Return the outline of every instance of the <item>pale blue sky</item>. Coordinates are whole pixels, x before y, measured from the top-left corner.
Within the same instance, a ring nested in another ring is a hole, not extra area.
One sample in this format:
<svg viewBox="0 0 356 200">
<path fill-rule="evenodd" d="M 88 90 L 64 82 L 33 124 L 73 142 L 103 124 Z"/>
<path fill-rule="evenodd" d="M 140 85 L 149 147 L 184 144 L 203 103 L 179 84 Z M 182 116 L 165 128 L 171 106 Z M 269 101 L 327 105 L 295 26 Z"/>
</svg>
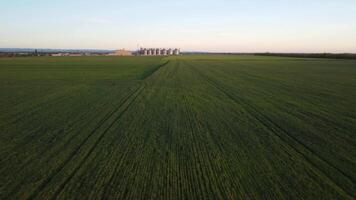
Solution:
<svg viewBox="0 0 356 200">
<path fill-rule="evenodd" d="M 356 52 L 356 0 L 210 0 L 149 0 L 145 1 L 111 0 L 0 0 L 0 48 L 77 48 L 116 49 L 120 48 L 135 49 L 138 44 L 144 47 L 179 47 L 185 50 L 244 52 Z"/>
</svg>

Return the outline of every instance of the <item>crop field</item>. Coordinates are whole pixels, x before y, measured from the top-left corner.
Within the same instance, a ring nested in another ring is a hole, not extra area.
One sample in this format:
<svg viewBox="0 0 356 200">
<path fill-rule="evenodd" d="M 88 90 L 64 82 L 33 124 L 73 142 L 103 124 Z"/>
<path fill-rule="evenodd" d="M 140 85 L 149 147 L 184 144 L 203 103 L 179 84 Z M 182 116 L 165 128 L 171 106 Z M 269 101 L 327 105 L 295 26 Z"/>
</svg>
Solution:
<svg viewBox="0 0 356 200">
<path fill-rule="evenodd" d="M 313 59 L 246 56 L 211 56 L 146 57 L 64 57 L 0 58 L 0 199 L 244 199 L 356 199 L 356 60 Z"/>
</svg>

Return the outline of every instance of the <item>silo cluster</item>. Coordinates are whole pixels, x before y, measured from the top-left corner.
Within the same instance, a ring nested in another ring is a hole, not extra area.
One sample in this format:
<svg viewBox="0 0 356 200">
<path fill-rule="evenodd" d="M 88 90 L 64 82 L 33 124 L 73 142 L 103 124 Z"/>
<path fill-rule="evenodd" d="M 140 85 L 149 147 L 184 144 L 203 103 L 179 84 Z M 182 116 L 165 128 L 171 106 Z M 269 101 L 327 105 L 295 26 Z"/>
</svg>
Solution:
<svg viewBox="0 0 356 200">
<path fill-rule="evenodd" d="M 138 55 L 147 56 L 159 56 L 176 55 L 180 55 L 180 49 L 176 48 L 175 49 L 169 48 L 170 49 L 160 48 L 140 48 L 139 52 L 138 50 Z"/>
</svg>

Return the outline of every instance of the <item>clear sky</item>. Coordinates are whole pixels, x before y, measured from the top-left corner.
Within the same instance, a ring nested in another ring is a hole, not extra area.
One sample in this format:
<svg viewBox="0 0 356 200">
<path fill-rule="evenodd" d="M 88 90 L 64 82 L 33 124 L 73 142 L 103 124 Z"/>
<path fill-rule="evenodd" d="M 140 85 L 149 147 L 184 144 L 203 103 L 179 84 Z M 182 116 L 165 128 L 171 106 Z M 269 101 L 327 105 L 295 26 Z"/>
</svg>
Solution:
<svg viewBox="0 0 356 200">
<path fill-rule="evenodd" d="M 116 49 L 121 48 L 134 49 L 139 45 L 145 47 L 179 47 L 183 50 L 238 52 L 356 52 L 356 0 L 178 0 L 174 1 L 168 0 L 130 0 L 0 0 L 0 48 L 67 48 Z"/>
</svg>

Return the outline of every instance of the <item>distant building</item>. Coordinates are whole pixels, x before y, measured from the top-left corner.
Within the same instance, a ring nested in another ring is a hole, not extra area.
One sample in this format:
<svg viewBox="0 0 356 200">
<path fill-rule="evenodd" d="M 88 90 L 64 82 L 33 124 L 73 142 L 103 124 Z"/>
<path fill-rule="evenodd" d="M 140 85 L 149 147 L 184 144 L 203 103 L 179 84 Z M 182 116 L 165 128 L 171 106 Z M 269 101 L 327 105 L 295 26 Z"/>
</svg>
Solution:
<svg viewBox="0 0 356 200">
<path fill-rule="evenodd" d="M 60 53 L 54 53 L 56 54 L 51 54 L 51 56 L 57 57 L 64 56 L 64 54 Z"/>
<path fill-rule="evenodd" d="M 115 51 L 115 53 L 111 55 L 118 56 L 131 56 L 134 54 L 132 53 L 134 52 L 130 51 L 124 49 L 120 49 L 120 50 Z"/>
</svg>

